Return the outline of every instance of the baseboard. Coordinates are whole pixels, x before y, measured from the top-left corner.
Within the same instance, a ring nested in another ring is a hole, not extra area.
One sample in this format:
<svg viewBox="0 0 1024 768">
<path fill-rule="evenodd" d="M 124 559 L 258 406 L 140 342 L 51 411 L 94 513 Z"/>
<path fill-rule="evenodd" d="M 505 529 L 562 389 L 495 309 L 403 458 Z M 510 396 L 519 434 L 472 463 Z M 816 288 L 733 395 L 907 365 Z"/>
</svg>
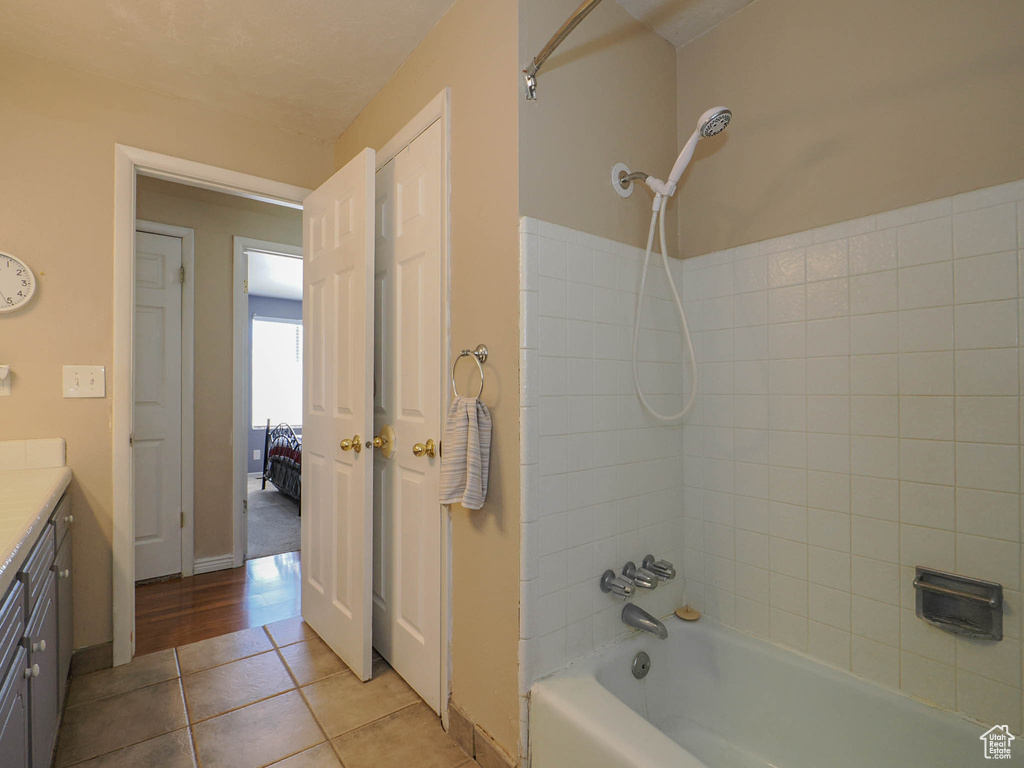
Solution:
<svg viewBox="0 0 1024 768">
<path fill-rule="evenodd" d="M 234 558 L 232 554 L 227 554 L 206 558 L 198 558 L 194 559 L 193 572 L 195 575 L 233 568 L 234 566 Z"/>
<path fill-rule="evenodd" d="M 105 669 L 111 668 L 113 664 L 113 643 L 109 641 L 96 645 L 75 649 L 72 656 L 70 673 L 72 677 L 79 676 Z"/>
<path fill-rule="evenodd" d="M 502 748 L 494 741 L 492 737 L 477 724 L 454 702 L 449 701 L 449 734 L 469 757 L 475 757 L 478 764 L 482 768 L 513 768 L 514 762 Z"/>
</svg>

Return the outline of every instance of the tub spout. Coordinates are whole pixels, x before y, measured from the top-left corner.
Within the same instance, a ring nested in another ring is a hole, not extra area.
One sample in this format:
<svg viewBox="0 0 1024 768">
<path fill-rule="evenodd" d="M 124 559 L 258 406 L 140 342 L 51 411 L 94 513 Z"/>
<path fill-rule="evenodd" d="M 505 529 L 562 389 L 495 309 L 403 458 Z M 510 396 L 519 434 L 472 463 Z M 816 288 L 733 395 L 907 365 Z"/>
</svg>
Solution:
<svg viewBox="0 0 1024 768">
<path fill-rule="evenodd" d="M 624 607 L 621 616 L 623 622 L 628 625 L 656 635 L 662 639 L 667 638 L 668 633 L 667 629 L 663 623 L 641 608 L 632 603 L 627 603 Z"/>
</svg>

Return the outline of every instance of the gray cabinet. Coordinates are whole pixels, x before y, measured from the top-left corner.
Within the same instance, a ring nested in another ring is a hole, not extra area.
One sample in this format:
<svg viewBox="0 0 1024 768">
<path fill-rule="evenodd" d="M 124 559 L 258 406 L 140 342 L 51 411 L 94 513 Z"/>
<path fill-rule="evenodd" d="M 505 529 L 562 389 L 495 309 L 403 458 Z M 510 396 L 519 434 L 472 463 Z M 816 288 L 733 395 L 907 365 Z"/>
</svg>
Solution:
<svg viewBox="0 0 1024 768">
<path fill-rule="evenodd" d="M 0 768 L 47 768 L 51 765 L 72 651 L 71 532 L 72 517 L 69 500 L 65 495 L 39 534 L 7 594 L 0 597 Z"/>
<path fill-rule="evenodd" d="M 30 768 L 29 761 L 30 750 L 29 745 L 28 690 L 25 674 L 27 655 L 24 648 L 19 647 L 0 687 L 0 766 L 7 768 Z"/>
<path fill-rule="evenodd" d="M 58 704 L 62 708 L 66 697 L 68 676 L 73 648 L 73 620 L 72 597 L 73 592 L 72 539 L 68 534 L 59 545 L 54 568 L 57 596 L 57 622 Z"/>
<path fill-rule="evenodd" d="M 39 596 L 30 621 L 27 635 L 29 679 L 29 696 L 31 755 L 31 768 L 49 768 L 56 737 L 59 712 L 57 684 L 59 676 L 58 663 L 57 596 L 54 574 L 48 572 L 48 576 L 40 590 Z"/>
</svg>

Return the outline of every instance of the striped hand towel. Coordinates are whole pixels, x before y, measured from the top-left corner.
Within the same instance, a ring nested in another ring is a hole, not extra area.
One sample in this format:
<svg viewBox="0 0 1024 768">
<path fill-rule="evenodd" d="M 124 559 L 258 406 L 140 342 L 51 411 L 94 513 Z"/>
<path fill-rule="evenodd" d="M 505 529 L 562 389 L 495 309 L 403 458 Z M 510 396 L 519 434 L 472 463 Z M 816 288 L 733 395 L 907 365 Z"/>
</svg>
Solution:
<svg viewBox="0 0 1024 768">
<path fill-rule="evenodd" d="M 489 466 L 489 455 L 491 439 L 491 417 L 487 406 L 476 398 L 468 397 L 456 397 L 449 409 L 444 437 L 440 484 L 440 503 L 445 504 L 461 503 L 467 509 L 476 510 L 482 507 L 486 497 Z"/>
</svg>

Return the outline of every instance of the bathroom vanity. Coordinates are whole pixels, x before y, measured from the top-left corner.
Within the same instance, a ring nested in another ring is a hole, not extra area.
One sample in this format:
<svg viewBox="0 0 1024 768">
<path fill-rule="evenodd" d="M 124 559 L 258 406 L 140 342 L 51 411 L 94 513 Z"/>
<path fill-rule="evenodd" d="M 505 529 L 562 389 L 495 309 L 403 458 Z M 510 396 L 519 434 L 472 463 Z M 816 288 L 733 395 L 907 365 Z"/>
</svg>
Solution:
<svg viewBox="0 0 1024 768">
<path fill-rule="evenodd" d="M 72 472 L 64 465 L 64 440 L 0 442 L 0 559 L 0 766 L 7 768 L 47 768 L 51 765 L 60 713 L 63 706 L 72 652 L 72 524 L 74 520 L 67 491 Z"/>
</svg>

